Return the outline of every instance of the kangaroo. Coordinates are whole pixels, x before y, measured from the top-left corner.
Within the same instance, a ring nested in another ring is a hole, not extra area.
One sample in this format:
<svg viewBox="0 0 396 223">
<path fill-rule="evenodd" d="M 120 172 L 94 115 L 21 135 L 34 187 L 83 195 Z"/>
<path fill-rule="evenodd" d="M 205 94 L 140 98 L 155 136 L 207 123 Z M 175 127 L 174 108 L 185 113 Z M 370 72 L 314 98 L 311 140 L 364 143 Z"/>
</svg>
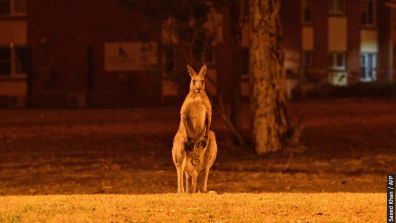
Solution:
<svg viewBox="0 0 396 223">
<path fill-rule="evenodd" d="M 210 128 L 212 115 L 212 109 L 210 101 L 206 93 L 205 88 L 205 77 L 207 70 L 206 64 L 202 66 L 198 74 L 194 70 L 194 69 L 187 65 L 187 70 L 191 78 L 189 92 L 184 101 L 182 105 L 180 113 L 181 117 L 179 129 L 186 138 L 187 142 L 191 143 L 190 140 L 195 141 L 203 137 L 207 137 Z"/>
<path fill-rule="evenodd" d="M 172 156 L 177 172 L 178 186 L 178 193 L 184 192 L 184 174 L 186 174 L 186 178 L 192 177 L 193 187 L 196 187 L 196 178 L 199 172 L 203 169 L 205 169 L 206 182 L 207 184 L 207 177 L 210 167 L 212 166 L 217 153 L 217 147 L 214 133 L 209 131 L 212 115 L 212 110 L 210 102 L 205 90 L 205 81 L 204 81 L 207 70 L 206 65 L 202 66 L 198 74 L 187 64 L 187 70 L 191 77 L 189 92 L 182 105 L 180 113 L 181 117 L 179 127 L 173 141 Z M 185 173 L 186 167 L 188 167 L 189 171 Z M 204 191 L 206 191 L 206 185 L 204 182 Z M 195 166 L 193 169 L 191 165 Z M 215 154 L 210 154 L 211 152 Z"/>
</svg>

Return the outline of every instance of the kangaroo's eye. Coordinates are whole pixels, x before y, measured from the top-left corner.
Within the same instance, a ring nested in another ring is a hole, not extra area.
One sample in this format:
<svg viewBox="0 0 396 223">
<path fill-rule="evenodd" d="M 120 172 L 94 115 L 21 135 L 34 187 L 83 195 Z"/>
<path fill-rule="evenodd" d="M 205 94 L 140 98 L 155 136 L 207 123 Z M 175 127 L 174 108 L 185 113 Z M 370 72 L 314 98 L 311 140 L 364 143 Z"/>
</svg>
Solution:
<svg viewBox="0 0 396 223">
<path fill-rule="evenodd" d="M 193 80 L 193 84 L 197 83 L 196 82 L 196 80 Z"/>
<path fill-rule="evenodd" d="M 205 148 L 206 146 L 206 141 L 205 140 L 201 140 L 203 141 L 199 142 L 199 147 L 201 148 Z"/>
<path fill-rule="evenodd" d="M 204 84 L 205 81 L 203 80 L 201 80 L 201 84 Z"/>
</svg>

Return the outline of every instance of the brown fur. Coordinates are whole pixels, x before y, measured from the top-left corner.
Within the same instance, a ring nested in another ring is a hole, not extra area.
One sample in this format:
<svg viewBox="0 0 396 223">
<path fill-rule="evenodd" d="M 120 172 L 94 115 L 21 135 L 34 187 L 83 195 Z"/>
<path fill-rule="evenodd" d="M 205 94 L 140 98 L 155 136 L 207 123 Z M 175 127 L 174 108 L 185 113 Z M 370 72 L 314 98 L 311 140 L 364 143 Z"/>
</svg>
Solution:
<svg viewBox="0 0 396 223">
<path fill-rule="evenodd" d="M 203 191 L 206 191 L 207 179 L 210 167 L 212 166 L 217 154 L 217 146 L 214 132 L 209 131 L 211 122 L 212 110 L 210 102 L 205 90 L 205 84 L 204 79 L 208 68 L 204 65 L 198 74 L 187 64 L 187 70 L 191 77 L 190 86 L 190 90 L 184 101 L 180 112 L 181 116 L 179 128 L 174 139 L 172 153 L 173 160 L 176 167 L 178 178 L 178 192 L 184 192 L 184 176 L 185 174 L 187 183 L 192 177 L 193 192 L 195 193 L 197 177 L 200 171 L 205 170 L 205 178 Z M 189 187 L 189 182 L 186 186 Z"/>
<path fill-rule="evenodd" d="M 197 143 L 193 144 L 191 149 L 186 149 L 185 145 L 178 143 L 178 133 L 176 136 L 172 151 L 172 155 L 174 163 L 176 167 L 178 178 L 177 176 L 178 186 L 178 193 L 189 192 L 195 193 L 197 188 L 197 182 L 198 176 L 200 172 L 204 171 L 204 175 L 202 187 L 202 192 L 207 192 L 207 185 L 209 172 L 216 158 L 217 154 L 217 148 L 216 139 L 215 135 L 213 131 L 209 131 L 208 136 L 207 143 L 202 141 Z M 186 190 L 184 190 L 184 176 L 186 181 Z"/>
<path fill-rule="evenodd" d="M 210 128 L 212 113 L 212 109 L 211 104 L 205 90 L 205 82 L 204 82 L 207 69 L 205 65 L 201 68 L 198 74 L 187 64 L 187 70 L 191 77 L 190 85 L 190 89 L 188 94 L 185 99 L 182 105 L 180 113 L 181 117 L 179 129 L 185 138 L 186 141 L 197 141 L 206 136 Z"/>
</svg>

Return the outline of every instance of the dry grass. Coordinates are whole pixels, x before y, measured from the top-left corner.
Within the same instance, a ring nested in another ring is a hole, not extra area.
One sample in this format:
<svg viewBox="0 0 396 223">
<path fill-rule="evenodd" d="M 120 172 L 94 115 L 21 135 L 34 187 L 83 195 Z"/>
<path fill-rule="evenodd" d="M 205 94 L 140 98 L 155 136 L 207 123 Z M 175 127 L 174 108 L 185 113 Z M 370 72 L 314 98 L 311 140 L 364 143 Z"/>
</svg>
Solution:
<svg viewBox="0 0 396 223">
<path fill-rule="evenodd" d="M 385 222 L 385 194 L 381 193 L 268 193 L 266 194 L 224 194 L 220 195 L 210 194 L 183 195 L 169 194 L 137 195 L 62 195 L 40 196 L 8 196 L 0 197 L 0 222 L 302 222 Z"/>
</svg>

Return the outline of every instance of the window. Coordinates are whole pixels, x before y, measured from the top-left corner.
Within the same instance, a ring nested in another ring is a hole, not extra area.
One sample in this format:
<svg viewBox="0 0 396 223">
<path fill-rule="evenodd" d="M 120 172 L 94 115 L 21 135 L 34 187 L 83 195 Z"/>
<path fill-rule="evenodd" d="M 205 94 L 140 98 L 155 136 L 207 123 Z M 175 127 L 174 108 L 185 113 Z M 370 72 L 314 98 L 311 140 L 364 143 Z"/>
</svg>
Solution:
<svg viewBox="0 0 396 223">
<path fill-rule="evenodd" d="M 23 47 L 18 47 L 20 48 L 16 48 L 14 52 L 15 53 L 14 56 L 15 65 L 14 66 L 15 70 L 15 74 L 27 74 L 29 71 L 29 62 L 30 58 L 29 51 L 28 49 Z"/>
<path fill-rule="evenodd" d="M 168 46 L 166 46 L 164 52 L 165 50 L 165 73 L 168 74 L 172 73 L 174 70 L 174 55 L 172 47 Z"/>
<path fill-rule="evenodd" d="M 25 15 L 26 13 L 26 8 L 27 0 L 0 0 L 0 15 Z"/>
<path fill-rule="evenodd" d="M 26 3 L 27 4 L 26 0 L 14 0 L 14 11 L 17 13 L 25 14 L 26 12 L 26 5 L 27 7 Z"/>
<path fill-rule="evenodd" d="M 0 47 L 0 76 L 24 75 L 28 73 L 30 68 L 30 54 L 28 48 L 24 47 Z"/>
<path fill-rule="evenodd" d="M 338 71 L 342 71 L 346 70 L 346 56 L 345 52 L 331 52 L 329 56 L 329 69 L 332 70 Z"/>
<path fill-rule="evenodd" d="M 344 52 L 331 52 L 329 56 L 329 74 L 328 79 L 329 77 L 329 81 L 332 85 L 341 86 L 346 86 L 348 81 L 346 69 L 346 53 Z"/>
<path fill-rule="evenodd" d="M 10 1 L 8 0 L 0 0 L 0 15 L 6 15 L 10 14 L 10 9 L 11 9 L 10 5 Z"/>
<path fill-rule="evenodd" d="M 300 75 L 301 81 L 310 81 L 314 80 L 312 75 L 311 74 L 311 68 L 313 64 L 313 54 L 312 50 L 303 50 L 301 56 L 301 77 Z"/>
<path fill-rule="evenodd" d="M 312 0 L 303 0 L 302 3 L 302 20 L 303 24 L 310 24 L 312 21 Z"/>
<path fill-rule="evenodd" d="M 362 53 L 361 56 L 361 81 L 366 82 L 375 81 L 376 79 L 376 73 L 377 57 L 376 53 Z"/>
<path fill-rule="evenodd" d="M 345 12 L 345 0 L 330 0 L 329 3 L 330 4 L 329 7 L 329 13 L 332 14 L 344 14 Z"/>
<path fill-rule="evenodd" d="M 302 53 L 302 65 L 304 69 L 310 68 L 312 65 L 312 51 L 308 50 L 304 50 Z"/>
<path fill-rule="evenodd" d="M 361 22 L 363 26 L 374 27 L 375 25 L 375 18 L 376 12 L 375 14 L 376 7 L 375 0 L 362 0 L 362 4 L 361 9 L 362 9 L 361 16 Z"/>
<path fill-rule="evenodd" d="M 11 49 L 9 48 L 0 48 L 0 75 L 7 75 L 11 74 Z"/>
</svg>

